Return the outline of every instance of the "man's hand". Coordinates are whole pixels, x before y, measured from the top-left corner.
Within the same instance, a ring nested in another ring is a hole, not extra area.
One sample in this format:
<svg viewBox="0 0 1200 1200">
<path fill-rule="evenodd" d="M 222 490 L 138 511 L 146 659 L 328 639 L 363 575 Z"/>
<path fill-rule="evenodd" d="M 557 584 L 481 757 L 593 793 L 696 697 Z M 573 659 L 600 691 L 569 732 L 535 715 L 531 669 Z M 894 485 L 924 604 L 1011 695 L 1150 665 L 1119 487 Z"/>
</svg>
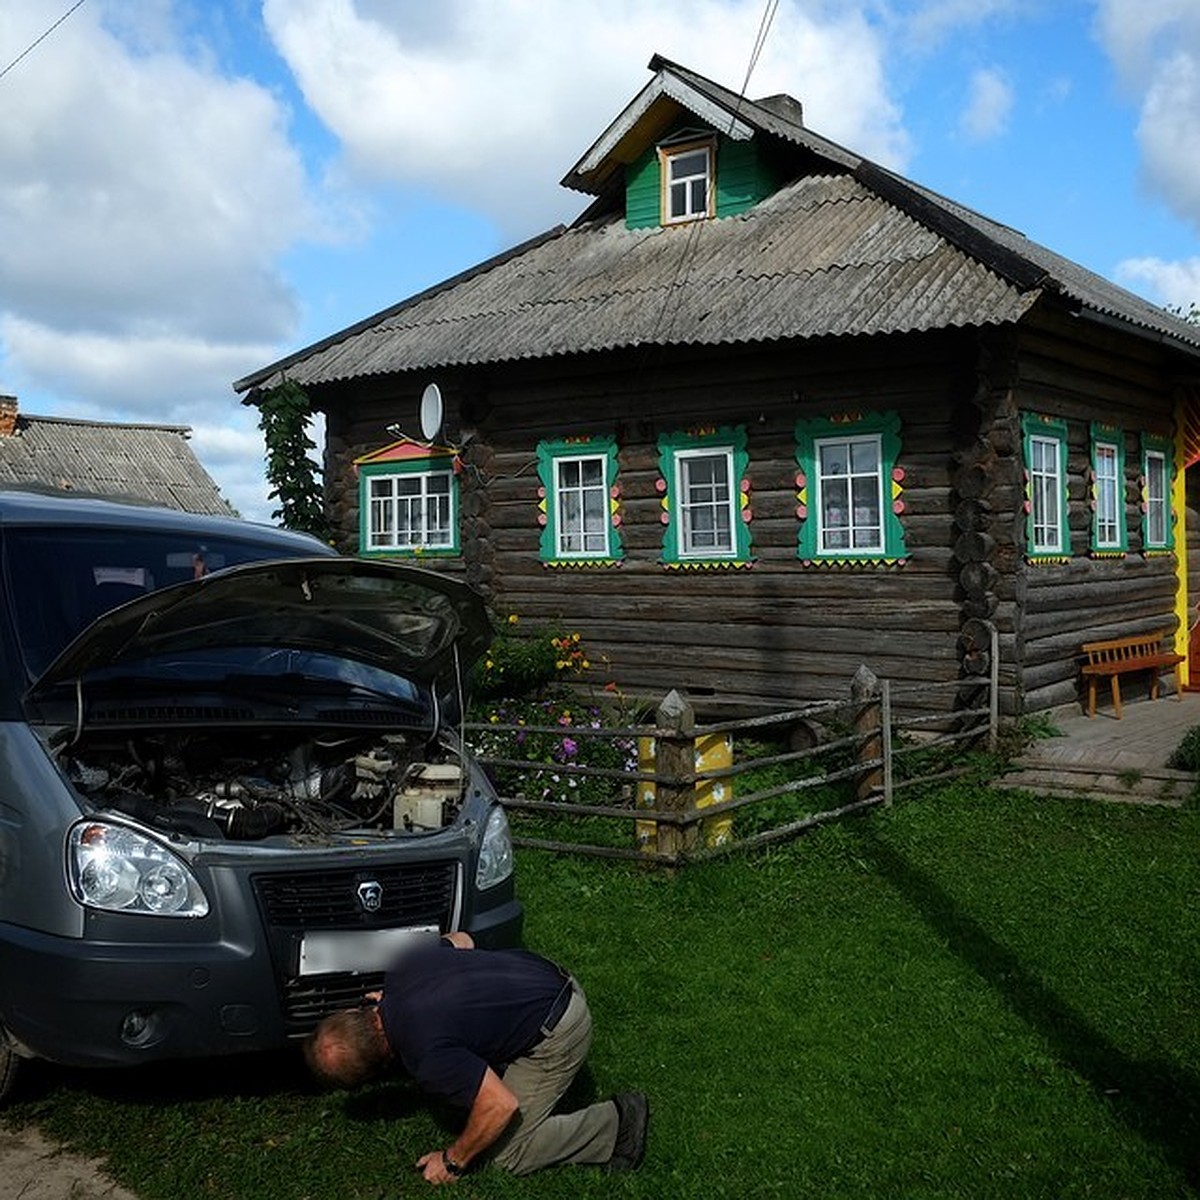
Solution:
<svg viewBox="0 0 1200 1200">
<path fill-rule="evenodd" d="M 436 1185 L 456 1182 L 458 1177 L 446 1169 L 443 1151 L 439 1149 L 423 1155 L 416 1163 L 417 1170 L 421 1170 L 426 1181 L 432 1184 Z"/>
<path fill-rule="evenodd" d="M 519 1101 L 492 1069 L 488 1066 L 476 1095 L 464 1129 L 449 1149 L 453 1155 L 453 1160 L 465 1168 L 498 1139 L 518 1110 Z M 445 1167 L 445 1151 L 437 1150 L 424 1155 L 416 1164 L 430 1184 L 453 1183 L 457 1177 Z"/>
</svg>

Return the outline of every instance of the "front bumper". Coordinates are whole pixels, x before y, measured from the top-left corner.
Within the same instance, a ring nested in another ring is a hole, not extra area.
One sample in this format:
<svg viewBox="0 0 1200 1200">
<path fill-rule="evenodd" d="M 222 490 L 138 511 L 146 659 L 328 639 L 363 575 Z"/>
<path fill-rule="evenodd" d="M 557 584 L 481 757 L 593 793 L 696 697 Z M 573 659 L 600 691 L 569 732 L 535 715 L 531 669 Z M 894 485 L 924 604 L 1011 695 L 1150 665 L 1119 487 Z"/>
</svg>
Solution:
<svg viewBox="0 0 1200 1200">
<path fill-rule="evenodd" d="M 11 1036 L 38 1056 L 73 1066 L 123 1065 L 164 1058 L 218 1055 L 272 1048 L 286 1041 L 278 993 L 270 960 L 225 944 L 138 943 L 134 945 L 57 937 L 0 925 L 0 973 L 3 977 L 3 1021 Z"/>
<path fill-rule="evenodd" d="M 305 1034 L 327 1013 L 353 1005 L 382 982 L 382 974 L 358 972 L 297 977 L 294 932 L 237 920 L 240 936 L 221 936 L 209 919 L 187 920 L 100 916 L 89 919 L 85 938 L 63 938 L 0 923 L 0 1020 L 14 1038 L 36 1056 L 70 1066 L 119 1066 L 168 1059 L 206 1057 L 276 1049 Z M 488 907 L 463 912 L 458 923 L 483 948 L 519 945 L 524 911 L 512 893 L 511 881 L 491 896 Z"/>
</svg>

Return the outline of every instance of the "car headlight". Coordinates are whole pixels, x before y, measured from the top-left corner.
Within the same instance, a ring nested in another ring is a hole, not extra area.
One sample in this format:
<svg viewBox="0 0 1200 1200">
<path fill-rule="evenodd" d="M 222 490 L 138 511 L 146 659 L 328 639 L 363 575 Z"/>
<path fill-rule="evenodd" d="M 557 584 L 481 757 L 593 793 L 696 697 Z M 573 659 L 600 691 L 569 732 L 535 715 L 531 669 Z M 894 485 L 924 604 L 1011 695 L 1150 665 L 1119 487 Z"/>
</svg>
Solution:
<svg viewBox="0 0 1200 1200">
<path fill-rule="evenodd" d="M 476 878 L 476 885 L 481 890 L 495 886 L 510 877 L 514 869 L 513 848 L 507 819 L 503 808 L 497 804 L 492 808 L 485 825 L 479 851 Z"/>
<path fill-rule="evenodd" d="M 84 905 L 110 911 L 151 915 L 198 917 L 208 914 L 208 902 L 197 880 L 186 864 L 162 844 L 123 826 L 99 822 L 85 822 L 72 828 L 69 838 L 69 862 L 71 886 L 75 898 Z"/>
</svg>

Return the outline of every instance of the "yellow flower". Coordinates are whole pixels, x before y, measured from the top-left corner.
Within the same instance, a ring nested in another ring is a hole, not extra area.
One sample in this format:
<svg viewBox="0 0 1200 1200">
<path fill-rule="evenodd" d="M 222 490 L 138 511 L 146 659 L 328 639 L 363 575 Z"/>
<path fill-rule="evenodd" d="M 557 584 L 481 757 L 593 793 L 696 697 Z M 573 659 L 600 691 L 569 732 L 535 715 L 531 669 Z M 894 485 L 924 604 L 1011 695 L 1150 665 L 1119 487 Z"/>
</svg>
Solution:
<svg viewBox="0 0 1200 1200">
<path fill-rule="evenodd" d="M 584 658 L 581 663 L 582 669 L 589 669 L 591 664 L 588 659 Z"/>
<path fill-rule="evenodd" d="M 510 613 L 507 617 L 507 623 L 510 625 L 518 625 L 519 617 L 517 613 Z"/>
</svg>

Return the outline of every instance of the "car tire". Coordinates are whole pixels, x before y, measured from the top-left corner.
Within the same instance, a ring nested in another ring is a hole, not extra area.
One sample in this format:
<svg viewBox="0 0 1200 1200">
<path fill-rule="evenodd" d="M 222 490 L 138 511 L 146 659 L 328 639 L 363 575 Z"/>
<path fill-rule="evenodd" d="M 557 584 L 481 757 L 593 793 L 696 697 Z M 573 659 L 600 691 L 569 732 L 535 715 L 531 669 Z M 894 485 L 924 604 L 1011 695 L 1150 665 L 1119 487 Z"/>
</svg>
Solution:
<svg viewBox="0 0 1200 1200">
<path fill-rule="evenodd" d="M 19 1068 L 20 1057 L 9 1041 L 6 1030 L 0 1025 L 0 1105 L 2 1105 L 13 1089 Z"/>
</svg>

